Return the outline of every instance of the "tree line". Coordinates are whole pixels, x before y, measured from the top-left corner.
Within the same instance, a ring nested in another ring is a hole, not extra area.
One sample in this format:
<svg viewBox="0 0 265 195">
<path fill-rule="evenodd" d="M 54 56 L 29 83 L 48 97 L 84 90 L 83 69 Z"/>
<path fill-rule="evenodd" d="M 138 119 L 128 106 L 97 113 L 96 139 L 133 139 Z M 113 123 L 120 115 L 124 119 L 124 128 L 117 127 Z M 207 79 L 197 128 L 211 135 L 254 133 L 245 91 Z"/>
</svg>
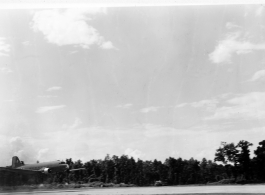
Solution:
<svg viewBox="0 0 265 195">
<path fill-rule="evenodd" d="M 265 140 L 259 142 L 259 146 L 254 151 L 254 157 L 250 158 L 250 147 L 254 145 L 247 141 L 241 140 L 238 144 L 222 142 L 220 146 L 216 151 L 214 161 L 204 158 L 200 161 L 193 158 L 187 160 L 180 158 L 169 157 L 164 162 L 157 160 L 148 160 L 144 161 L 140 159 L 135 159 L 126 155 L 119 156 L 113 155 L 114 156 L 106 155 L 105 159 L 95 160 L 91 160 L 84 163 L 80 160 L 74 161 L 70 158 L 66 159 L 66 163 L 72 168 L 80 168 L 84 166 L 85 170 L 67 173 L 67 172 L 46 175 L 42 174 L 36 177 L 25 175 L 20 175 L 4 171 L 0 171 L 0 185 L 18 185 L 42 183 L 86 183 L 97 182 L 118 184 L 122 183 L 127 184 L 131 184 L 139 186 L 149 186 L 160 180 L 162 184 L 169 185 L 204 184 L 216 182 L 229 179 L 235 182 L 265 182 Z"/>
</svg>

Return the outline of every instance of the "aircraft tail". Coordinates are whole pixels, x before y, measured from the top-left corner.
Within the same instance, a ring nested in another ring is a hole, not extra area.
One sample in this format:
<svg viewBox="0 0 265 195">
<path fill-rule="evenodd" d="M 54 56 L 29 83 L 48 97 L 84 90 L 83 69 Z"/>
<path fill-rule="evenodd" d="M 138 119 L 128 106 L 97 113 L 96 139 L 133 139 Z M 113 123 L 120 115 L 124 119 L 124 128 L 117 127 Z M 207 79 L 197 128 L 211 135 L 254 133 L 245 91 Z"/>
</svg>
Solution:
<svg viewBox="0 0 265 195">
<path fill-rule="evenodd" d="M 23 165 L 22 161 L 21 163 L 18 157 L 17 156 L 13 156 L 15 157 L 12 157 L 12 168 L 15 168 L 20 166 Z"/>
</svg>

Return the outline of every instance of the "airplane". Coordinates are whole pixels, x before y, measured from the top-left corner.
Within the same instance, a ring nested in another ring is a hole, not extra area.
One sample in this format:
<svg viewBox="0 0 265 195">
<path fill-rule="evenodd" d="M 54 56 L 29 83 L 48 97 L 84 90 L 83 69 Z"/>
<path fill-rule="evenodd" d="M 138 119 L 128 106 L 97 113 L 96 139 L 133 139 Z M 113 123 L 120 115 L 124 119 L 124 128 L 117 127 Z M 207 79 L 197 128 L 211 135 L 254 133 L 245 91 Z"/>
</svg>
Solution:
<svg viewBox="0 0 265 195">
<path fill-rule="evenodd" d="M 69 165 L 62 161 L 55 161 L 39 163 L 31 164 L 24 164 L 24 162 L 19 160 L 20 159 L 16 156 L 12 157 L 12 165 L 10 166 L 4 167 L 0 167 L 0 171 L 5 171 L 14 172 L 20 174 L 40 174 L 38 173 L 51 174 L 57 172 L 70 172 L 82 170 L 85 170 L 85 168 L 71 169 L 70 170 Z"/>
</svg>

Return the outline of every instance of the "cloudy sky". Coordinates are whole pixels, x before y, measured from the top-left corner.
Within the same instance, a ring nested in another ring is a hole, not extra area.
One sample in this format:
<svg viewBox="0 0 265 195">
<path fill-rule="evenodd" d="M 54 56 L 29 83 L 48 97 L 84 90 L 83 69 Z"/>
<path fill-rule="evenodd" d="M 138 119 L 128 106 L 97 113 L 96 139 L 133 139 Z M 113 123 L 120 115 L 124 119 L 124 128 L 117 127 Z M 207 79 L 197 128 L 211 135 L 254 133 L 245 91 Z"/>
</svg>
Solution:
<svg viewBox="0 0 265 195">
<path fill-rule="evenodd" d="M 10 165 L 12 155 L 16 155 L 28 163 L 69 158 L 87 160 L 104 158 L 106 154 L 115 155 L 124 154 L 145 160 L 164 160 L 169 156 L 179 158 L 213 159 L 215 151 L 222 141 L 237 143 L 240 139 L 252 142 L 255 148 L 260 140 L 265 139 L 265 28 L 265 12 L 263 5 L 216 5 L 212 6 L 131 7 L 110 7 L 104 8 L 94 7 L 78 9 L 42 9 L 0 10 L 0 165 Z"/>
</svg>

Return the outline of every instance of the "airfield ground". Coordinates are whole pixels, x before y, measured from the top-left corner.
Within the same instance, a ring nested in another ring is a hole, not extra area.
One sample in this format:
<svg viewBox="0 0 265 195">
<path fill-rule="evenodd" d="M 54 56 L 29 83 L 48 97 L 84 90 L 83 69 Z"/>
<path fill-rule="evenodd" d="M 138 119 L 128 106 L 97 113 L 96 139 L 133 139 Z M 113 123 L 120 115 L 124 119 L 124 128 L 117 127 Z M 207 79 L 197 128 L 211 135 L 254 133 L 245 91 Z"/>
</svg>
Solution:
<svg viewBox="0 0 265 195">
<path fill-rule="evenodd" d="M 265 194 L 265 185 L 257 184 L 259 185 L 219 185 L 215 186 L 211 185 L 197 186 L 174 186 L 152 187 L 118 187 L 106 188 L 100 187 L 92 188 L 94 187 L 71 188 L 54 188 L 46 189 L 42 188 L 30 189 L 10 189 L 6 191 L 2 191 L 0 195 L 15 194 L 35 194 L 42 195 L 46 194 L 59 195 L 65 194 L 76 195 L 89 195 L 87 194 L 94 195 L 107 195 L 111 194 L 120 195 L 124 194 L 133 195 L 131 194 L 138 195 L 142 194 L 146 195 L 150 195 L 157 194 L 155 195 L 170 194 L 181 194 L 190 195 L 207 194 L 224 195 L 235 194 L 240 195 Z"/>
</svg>

